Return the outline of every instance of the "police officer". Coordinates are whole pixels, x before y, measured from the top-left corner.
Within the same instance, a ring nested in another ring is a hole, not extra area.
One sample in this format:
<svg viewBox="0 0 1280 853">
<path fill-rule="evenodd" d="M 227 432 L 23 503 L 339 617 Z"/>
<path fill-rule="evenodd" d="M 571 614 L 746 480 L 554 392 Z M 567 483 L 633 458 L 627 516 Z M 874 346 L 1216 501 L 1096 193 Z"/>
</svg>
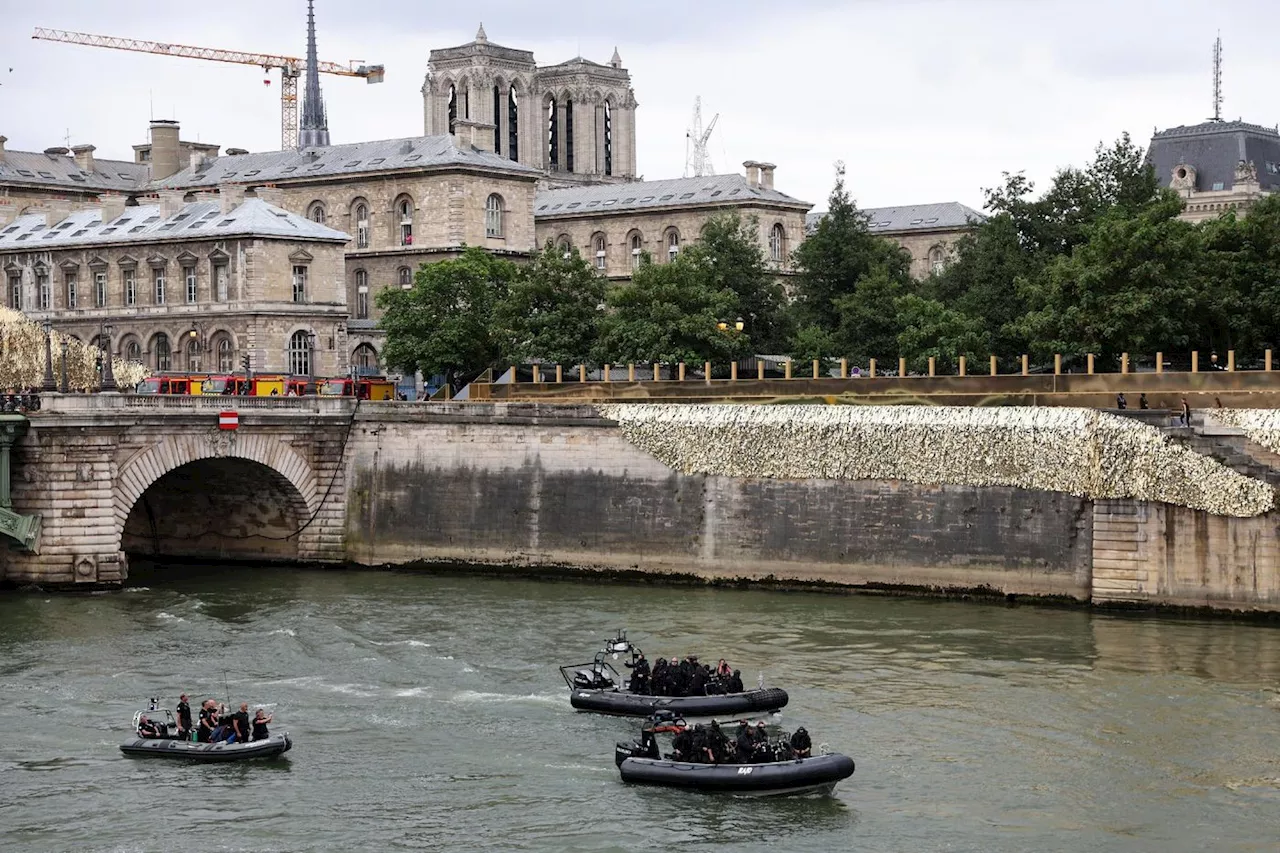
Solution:
<svg viewBox="0 0 1280 853">
<path fill-rule="evenodd" d="M 176 713 L 178 724 L 178 738 L 186 740 L 190 739 L 193 731 L 191 710 L 188 702 L 188 698 L 187 694 L 183 693 L 177 706 Z"/>
<path fill-rule="evenodd" d="M 684 729 L 674 737 L 672 747 L 673 745 L 672 759 L 679 761 L 689 761 L 692 753 L 692 735 L 689 729 Z"/>
<path fill-rule="evenodd" d="M 796 757 L 803 758 L 810 757 L 812 746 L 811 739 L 805 728 L 801 725 L 791 737 L 790 745 L 795 751 Z"/>
<path fill-rule="evenodd" d="M 753 752 L 753 738 L 749 727 L 747 721 L 743 720 L 739 724 L 736 734 L 735 742 L 736 744 L 738 761 L 741 763 L 749 763 Z"/>
<path fill-rule="evenodd" d="M 631 693 L 646 695 L 650 693 L 650 666 L 642 651 L 638 652 L 635 660 L 624 664 L 633 671 L 630 683 Z"/>
<path fill-rule="evenodd" d="M 732 675 L 728 679 L 726 685 L 726 692 L 732 694 L 744 692 L 744 686 L 740 674 L 740 670 L 735 669 Z"/>
</svg>

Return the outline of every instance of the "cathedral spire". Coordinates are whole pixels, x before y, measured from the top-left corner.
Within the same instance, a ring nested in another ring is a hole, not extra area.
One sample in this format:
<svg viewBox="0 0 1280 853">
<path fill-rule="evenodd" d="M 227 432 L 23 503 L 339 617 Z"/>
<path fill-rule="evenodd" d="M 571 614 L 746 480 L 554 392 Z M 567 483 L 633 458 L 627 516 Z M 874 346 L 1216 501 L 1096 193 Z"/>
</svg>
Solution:
<svg viewBox="0 0 1280 853">
<path fill-rule="evenodd" d="M 315 28 L 314 8 L 314 0 L 308 0 L 307 66 L 302 115 L 299 132 L 299 148 L 316 147 L 324 147 L 330 145 L 326 112 L 320 88 Z"/>
<path fill-rule="evenodd" d="M 487 35 L 481 22 L 475 40 L 475 42 L 479 44 L 483 44 L 488 42 Z"/>
</svg>

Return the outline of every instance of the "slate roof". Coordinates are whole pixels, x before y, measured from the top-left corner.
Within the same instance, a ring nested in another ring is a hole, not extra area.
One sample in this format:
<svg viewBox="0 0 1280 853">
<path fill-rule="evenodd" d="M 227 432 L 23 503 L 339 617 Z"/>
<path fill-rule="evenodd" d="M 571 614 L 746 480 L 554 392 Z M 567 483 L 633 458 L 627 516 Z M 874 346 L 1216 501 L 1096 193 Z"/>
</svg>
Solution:
<svg viewBox="0 0 1280 853">
<path fill-rule="evenodd" d="M 1174 167 L 1185 164 L 1196 168 L 1196 189 L 1201 191 L 1228 190 L 1233 187 L 1236 167 L 1241 160 L 1254 162 L 1260 185 L 1263 190 L 1280 189 L 1280 133 L 1275 129 L 1239 121 L 1207 122 L 1190 126 L 1181 126 L 1157 132 L 1153 135 L 1147 156 L 1162 187 L 1170 186 Z"/>
<path fill-rule="evenodd" d="M 109 222 L 103 222 L 100 209 L 79 210 L 48 228 L 44 214 L 30 214 L 21 216 L 0 230 L 0 251 L 40 251 L 86 245 L 150 243 L 168 239 L 190 240 L 261 236 L 347 243 L 350 239 L 349 235 L 271 205 L 259 199 L 247 199 L 224 215 L 219 201 L 187 203 L 171 217 L 164 218 L 159 205 L 127 207 L 122 215 Z"/>
<path fill-rule="evenodd" d="M 733 174 L 713 176 L 586 186 L 539 191 L 535 203 L 535 218 L 570 216 L 626 210 L 719 204 L 734 205 L 751 202 L 763 202 L 807 209 L 813 205 L 771 189 L 749 185 L 744 175 Z"/>
<path fill-rule="evenodd" d="M 984 214 L 958 202 L 941 203 L 865 209 L 861 211 L 867 218 L 868 229 L 873 233 L 896 233 L 964 228 L 983 222 L 988 218 Z M 825 216 L 826 212 L 817 212 L 806 215 L 806 231 L 811 234 Z"/>
<path fill-rule="evenodd" d="M 135 191 L 145 187 L 150 178 L 150 170 L 148 164 L 95 158 L 93 172 L 82 171 L 72 156 L 64 154 L 51 154 L 6 150 L 0 163 L 0 184 L 13 183 L 64 188 L 85 192 L 92 192 L 108 190 L 124 192 Z"/>
<path fill-rule="evenodd" d="M 304 149 L 222 156 L 210 159 L 198 167 L 188 168 L 152 185 L 156 188 L 184 188 L 216 185 L 222 183 L 272 183 L 292 180 L 420 168 L 468 166 L 537 176 L 539 171 L 497 154 L 472 148 L 468 150 L 459 149 L 451 136 L 441 135 L 354 143 Z"/>
</svg>

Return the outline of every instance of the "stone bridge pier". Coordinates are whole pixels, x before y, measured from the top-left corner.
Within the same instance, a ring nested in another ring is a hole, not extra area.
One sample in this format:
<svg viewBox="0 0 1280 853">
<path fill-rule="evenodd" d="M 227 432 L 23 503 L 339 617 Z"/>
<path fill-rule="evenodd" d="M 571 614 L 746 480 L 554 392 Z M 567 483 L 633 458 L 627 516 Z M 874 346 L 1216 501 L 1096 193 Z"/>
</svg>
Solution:
<svg viewBox="0 0 1280 853">
<path fill-rule="evenodd" d="M 31 414 L 28 432 L 14 445 L 12 495 L 14 512 L 42 517 L 43 529 L 37 553 L 4 553 L 0 577 L 7 582 L 64 586 L 120 583 L 128 576 L 127 554 L 341 563 L 346 512 L 345 451 L 357 408 L 354 400 L 315 398 L 167 398 L 124 395 L 48 395 L 41 411 Z M 238 427 L 233 430 L 220 429 L 219 414 L 229 408 L 238 412 Z"/>
</svg>

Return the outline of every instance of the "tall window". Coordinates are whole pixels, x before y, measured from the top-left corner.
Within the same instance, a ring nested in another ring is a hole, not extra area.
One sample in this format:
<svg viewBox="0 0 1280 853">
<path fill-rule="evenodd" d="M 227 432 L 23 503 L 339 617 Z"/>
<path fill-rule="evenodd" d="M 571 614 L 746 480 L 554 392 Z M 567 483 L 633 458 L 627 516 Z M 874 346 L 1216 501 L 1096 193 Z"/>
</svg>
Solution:
<svg viewBox="0 0 1280 853">
<path fill-rule="evenodd" d="M 289 340 L 288 358 L 289 368 L 292 375 L 306 376 L 311 374 L 311 355 L 308 332 L 300 330 L 294 333 Z"/>
<path fill-rule="evenodd" d="M 593 241 L 595 269 L 602 271 L 606 269 L 607 251 L 607 245 L 605 235 L 596 235 Z"/>
<path fill-rule="evenodd" d="M 604 116 L 604 163 L 605 175 L 613 175 L 612 124 L 612 106 L 610 101 L 606 100 L 604 104 L 603 114 Z"/>
<path fill-rule="evenodd" d="M 501 155 L 502 151 L 501 116 L 503 107 L 500 87 L 496 84 L 493 88 L 493 114 L 494 136 L 494 152 Z"/>
<path fill-rule="evenodd" d="M 929 253 L 929 259 L 930 269 L 933 274 L 940 274 L 944 271 L 946 264 L 946 259 L 945 250 L 940 246 L 934 246 Z"/>
<path fill-rule="evenodd" d="M 518 161 L 519 157 L 519 114 L 518 101 L 515 89 L 510 88 L 508 98 L 508 118 L 509 132 L 508 143 L 509 147 L 508 155 L 511 160 Z"/>
<path fill-rule="evenodd" d="M 159 371 L 169 371 L 171 368 L 171 353 L 169 340 L 165 334 L 159 333 L 154 340 L 155 369 Z"/>
<path fill-rule="evenodd" d="M 492 238 L 501 238 L 503 234 L 503 200 L 501 196 L 495 193 L 490 195 L 486 202 L 486 236 Z"/>
<path fill-rule="evenodd" d="M 293 265 L 292 286 L 293 303 L 304 303 L 308 300 L 306 296 L 307 290 L 307 266 L 303 265 Z"/>
<path fill-rule="evenodd" d="M 673 228 L 668 230 L 666 235 L 667 251 L 668 261 L 674 260 L 680 249 L 680 238 L 677 230 Z"/>
<path fill-rule="evenodd" d="M 378 365 L 378 360 L 376 351 L 372 345 L 366 343 L 358 346 L 353 352 L 351 362 L 352 366 L 366 372 L 376 369 Z"/>
<path fill-rule="evenodd" d="M 403 289 L 410 289 L 413 283 L 412 272 L 409 267 L 400 267 L 398 271 L 398 282 L 402 290 Z"/>
<path fill-rule="evenodd" d="M 571 257 L 572 253 L 572 244 L 568 235 L 562 235 L 557 242 L 557 246 L 563 257 L 567 259 Z"/>
<path fill-rule="evenodd" d="M 49 310 L 51 306 L 51 287 L 49 277 L 47 273 L 37 273 L 38 303 L 40 310 Z"/>
<path fill-rule="evenodd" d="M 559 126 L 557 104 L 556 98 L 549 98 L 547 102 L 548 116 L 548 126 L 547 149 L 548 153 L 547 164 L 552 171 L 560 170 L 559 157 Z"/>
<path fill-rule="evenodd" d="M 218 370 L 225 373 L 233 371 L 234 363 L 232 345 L 229 338 L 223 337 L 218 342 L 216 346 Z"/>
<path fill-rule="evenodd" d="M 164 305 L 166 301 L 165 284 L 165 276 L 163 268 L 156 268 L 153 273 L 154 293 L 155 305 Z"/>
<path fill-rule="evenodd" d="M 11 274 L 8 279 L 9 287 L 8 286 L 9 307 L 15 310 L 22 310 L 22 280 L 20 274 Z"/>
<path fill-rule="evenodd" d="M 213 265 L 215 298 L 218 302 L 226 302 L 228 299 L 229 283 L 229 266 L 225 263 Z"/>
<path fill-rule="evenodd" d="M 192 340 L 187 343 L 186 353 L 188 369 L 193 372 L 201 370 L 199 342 L 195 340 Z"/>
<path fill-rule="evenodd" d="M 565 134 L 564 155 L 565 171 L 573 173 L 575 164 L 574 159 L 574 104 L 572 98 L 567 98 L 565 106 Z"/>
<path fill-rule="evenodd" d="M 106 294 L 107 286 L 107 274 L 105 270 L 100 270 L 94 272 L 95 307 L 105 307 L 107 298 Z"/>
<path fill-rule="evenodd" d="M 78 307 L 77 278 L 76 273 L 65 273 L 66 297 L 66 306 L 69 310 Z"/>
<path fill-rule="evenodd" d="M 356 292 L 356 319 L 368 319 L 369 315 L 369 301 L 368 276 L 366 270 L 359 270 L 355 272 Z"/>
<path fill-rule="evenodd" d="M 456 134 L 456 124 L 458 112 L 458 95 L 456 85 L 451 84 L 449 89 L 448 108 L 448 121 L 449 135 Z"/>
<path fill-rule="evenodd" d="M 366 205 L 362 203 L 357 205 L 355 212 L 357 236 L 357 248 L 362 249 L 369 248 L 369 230 L 368 209 Z"/>
<path fill-rule="evenodd" d="M 138 363 L 142 360 L 141 344 L 136 340 L 130 340 L 125 347 L 125 359 Z"/>
<path fill-rule="evenodd" d="M 327 219 L 325 207 L 323 203 L 319 201 L 314 201 L 310 206 L 308 212 L 308 218 L 317 223 L 324 225 Z"/>
<path fill-rule="evenodd" d="M 398 209 L 400 225 L 399 226 L 399 235 L 400 245 L 405 246 L 413 245 L 413 206 L 411 201 L 404 200 L 399 203 Z"/>
<path fill-rule="evenodd" d="M 633 234 L 630 240 L 631 260 L 632 269 L 638 269 L 641 265 L 643 249 L 643 241 L 640 234 Z"/>
<path fill-rule="evenodd" d="M 772 261 L 780 263 L 784 261 L 786 250 L 786 236 L 782 225 L 780 223 L 774 225 L 770 233 L 769 243 L 770 257 Z"/>
<path fill-rule="evenodd" d="M 126 306 L 135 306 L 137 302 L 136 271 L 132 268 L 123 270 L 123 274 Z"/>
<path fill-rule="evenodd" d="M 193 266 L 184 267 L 185 290 L 186 304 L 196 304 L 198 294 L 196 268 Z"/>
</svg>

